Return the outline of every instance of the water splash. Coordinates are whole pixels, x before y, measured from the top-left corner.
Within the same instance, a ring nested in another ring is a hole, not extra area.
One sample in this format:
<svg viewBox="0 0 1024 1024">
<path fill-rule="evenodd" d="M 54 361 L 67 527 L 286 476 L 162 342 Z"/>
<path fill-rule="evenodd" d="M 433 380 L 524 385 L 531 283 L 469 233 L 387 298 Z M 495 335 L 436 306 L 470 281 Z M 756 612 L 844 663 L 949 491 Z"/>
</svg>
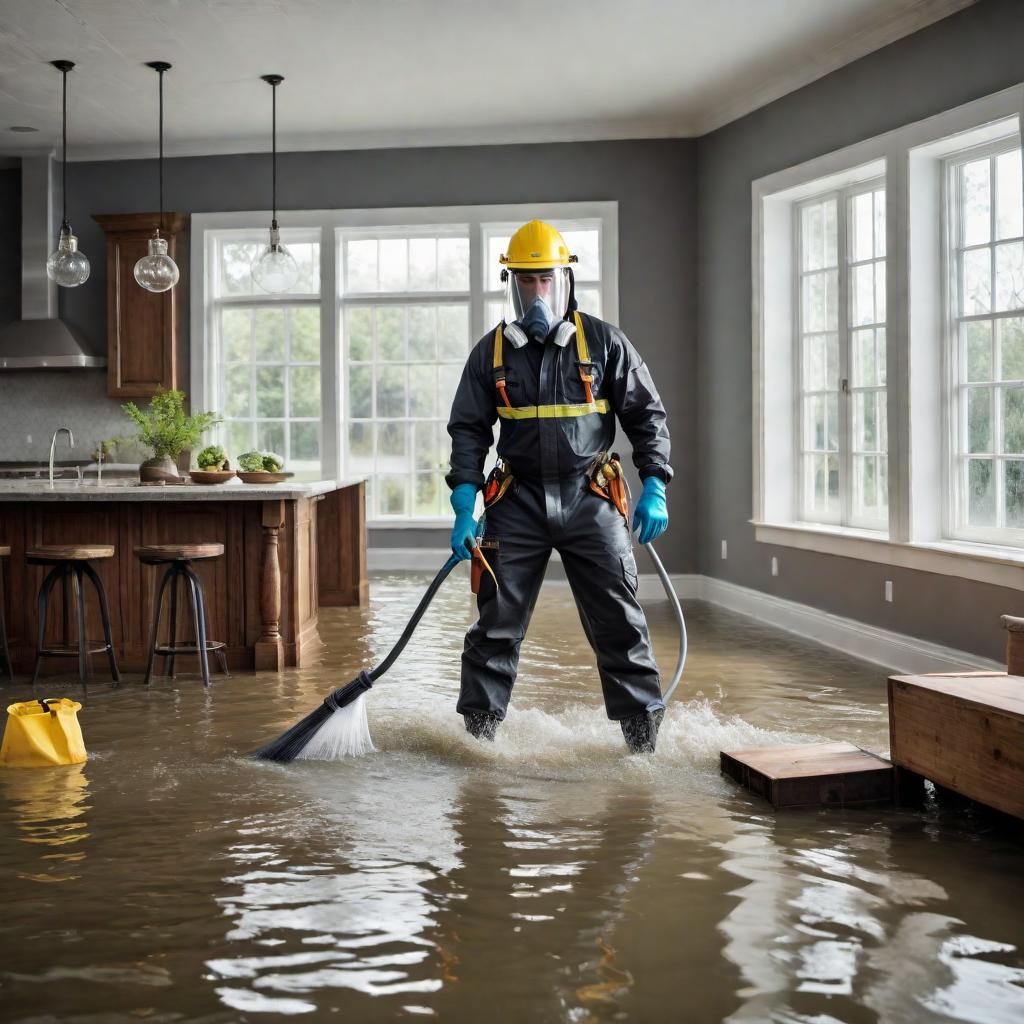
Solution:
<svg viewBox="0 0 1024 1024">
<path fill-rule="evenodd" d="M 757 727 L 739 717 L 723 715 L 711 700 L 670 703 L 659 736 L 656 755 L 628 755 L 618 724 L 608 719 L 603 708 L 573 703 L 554 713 L 538 708 L 510 709 L 493 743 L 480 742 L 465 732 L 461 716 L 454 714 L 449 703 L 434 702 L 404 711 L 389 708 L 385 717 L 373 719 L 380 749 L 386 753 L 420 754 L 443 763 L 535 770 L 557 776 L 566 773 L 602 774 L 604 770 L 628 768 L 646 773 L 669 767 L 704 771 L 717 765 L 720 751 L 803 741 L 807 736 Z"/>
<path fill-rule="evenodd" d="M 332 761 L 361 756 L 376 751 L 369 730 L 364 693 L 344 707 L 334 711 L 296 758 L 304 760 Z"/>
</svg>

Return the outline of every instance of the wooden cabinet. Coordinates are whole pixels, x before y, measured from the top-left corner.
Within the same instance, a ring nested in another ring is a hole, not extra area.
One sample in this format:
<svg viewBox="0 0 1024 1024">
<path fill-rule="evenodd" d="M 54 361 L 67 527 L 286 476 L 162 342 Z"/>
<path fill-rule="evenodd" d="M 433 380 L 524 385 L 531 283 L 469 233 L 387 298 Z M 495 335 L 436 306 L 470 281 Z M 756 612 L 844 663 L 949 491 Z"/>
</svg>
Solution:
<svg viewBox="0 0 1024 1024">
<path fill-rule="evenodd" d="M 187 248 L 183 238 L 188 222 L 187 214 L 165 212 L 163 237 L 168 240 L 168 253 L 178 264 L 181 276 L 177 285 L 165 293 L 149 293 L 134 280 L 134 264 L 147 253 L 149 240 L 159 219 L 158 213 L 128 214 L 93 215 L 107 236 L 107 295 L 108 395 L 114 398 L 145 398 L 154 394 L 158 386 L 170 389 L 178 387 L 182 379 L 178 345 L 178 328 L 182 309 L 180 296 L 187 285 Z"/>
</svg>

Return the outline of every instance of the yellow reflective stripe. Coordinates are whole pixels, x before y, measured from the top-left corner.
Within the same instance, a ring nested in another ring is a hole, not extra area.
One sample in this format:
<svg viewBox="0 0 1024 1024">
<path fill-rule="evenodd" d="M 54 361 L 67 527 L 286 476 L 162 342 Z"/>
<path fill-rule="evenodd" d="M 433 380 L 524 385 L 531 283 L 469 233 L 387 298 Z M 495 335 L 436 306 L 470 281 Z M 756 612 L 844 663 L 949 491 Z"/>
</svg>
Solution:
<svg viewBox="0 0 1024 1024">
<path fill-rule="evenodd" d="M 576 339 L 578 358 L 581 363 L 587 363 L 590 361 L 588 348 L 583 329 L 582 321 L 578 311 L 574 311 L 574 318 L 576 329 Z"/>
<path fill-rule="evenodd" d="M 494 369 L 500 369 L 503 365 L 503 338 L 502 325 L 500 322 L 496 330 L 492 365 Z"/>
<path fill-rule="evenodd" d="M 598 399 L 594 403 L 568 404 L 516 407 L 511 408 L 497 407 L 498 416 L 509 419 L 558 418 L 578 417 L 594 413 L 605 413 L 609 411 L 609 402 L 604 399 Z"/>
</svg>

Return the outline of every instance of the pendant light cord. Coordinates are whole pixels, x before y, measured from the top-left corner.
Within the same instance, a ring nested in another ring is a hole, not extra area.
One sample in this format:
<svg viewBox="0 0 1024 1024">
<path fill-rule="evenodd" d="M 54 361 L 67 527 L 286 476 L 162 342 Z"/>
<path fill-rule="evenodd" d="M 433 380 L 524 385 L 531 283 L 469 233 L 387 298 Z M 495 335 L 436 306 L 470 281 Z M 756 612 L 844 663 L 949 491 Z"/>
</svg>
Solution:
<svg viewBox="0 0 1024 1024">
<path fill-rule="evenodd" d="M 161 234 L 164 229 L 163 173 L 163 80 L 164 70 L 160 69 L 158 73 L 159 77 L 159 151 L 158 166 L 159 188 L 159 227 Z"/>
<path fill-rule="evenodd" d="M 277 230 L 276 207 L 276 94 L 277 87 L 285 78 L 279 74 L 268 74 L 260 77 L 272 87 L 272 222 L 271 226 L 272 230 Z"/>
<path fill-rule="evenodd" d="M 62 70 L 63 86 L 62 117 L 62 231 L 68 226 L 67 213 L 67 69 Z"/>
<path fill-rule="evenodd" d="M 272 221 L 276 228 L 276 94 L 277 84 L 272 85 Z"/>
</svg>

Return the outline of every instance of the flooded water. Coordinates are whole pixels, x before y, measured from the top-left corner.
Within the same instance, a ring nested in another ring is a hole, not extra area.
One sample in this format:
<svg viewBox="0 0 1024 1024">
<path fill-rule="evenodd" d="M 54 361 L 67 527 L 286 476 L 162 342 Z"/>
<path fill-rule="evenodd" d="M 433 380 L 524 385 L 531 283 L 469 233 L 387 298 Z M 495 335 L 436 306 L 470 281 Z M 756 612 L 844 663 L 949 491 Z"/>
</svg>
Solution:
<svg viewBox="0 0 1024 1024">
<path fill-rule="evenodd" d="M 618 728 L 604 717 L 593 660 L 565 586 L 545 586 L 524 651 L 513 707 L 493 747 L 470 740 L 455 712 L 462 635 L 473 614 L 462 579 L 447 582 L 403 657 L 367 696 L 376 753 L 357 761 L 279 765 L 249 761 L 245 754 L 298 720 L 328 692 L 386 655 L 428 582 L 428 575 L 377 575 L 369 608 L 324 611 L 322 665 L 282 674 L 216 678 L 208 694 L 194 676 L 89 688 L 80 717 L 91 759 L 85 766 L 0 772 L 0 951 L 0 1019 L 7 1021 L 243 1021 L 295 1014 L 313 1020 L 559 1021 L 1018 1022 L 1024 1019 L 1024 839 L 977 816 L 940 808 L 776 812 L 718 775 L 718 751 L 796 740 L 845 739 L 882 753 L 888 744 L 884 671 L 701 603 L 687 603 L 691 655 L 653 758 L 627 756 Z M 663 602 L 649 609 L 657 656 L 668 676 L 677 642 L 670 608 Z M 47 683 L 46 695 L 77 695 L 78 685 Z M 3 690 L 9 701 L 32 697 L 23 683 Z"/>
</svg>

